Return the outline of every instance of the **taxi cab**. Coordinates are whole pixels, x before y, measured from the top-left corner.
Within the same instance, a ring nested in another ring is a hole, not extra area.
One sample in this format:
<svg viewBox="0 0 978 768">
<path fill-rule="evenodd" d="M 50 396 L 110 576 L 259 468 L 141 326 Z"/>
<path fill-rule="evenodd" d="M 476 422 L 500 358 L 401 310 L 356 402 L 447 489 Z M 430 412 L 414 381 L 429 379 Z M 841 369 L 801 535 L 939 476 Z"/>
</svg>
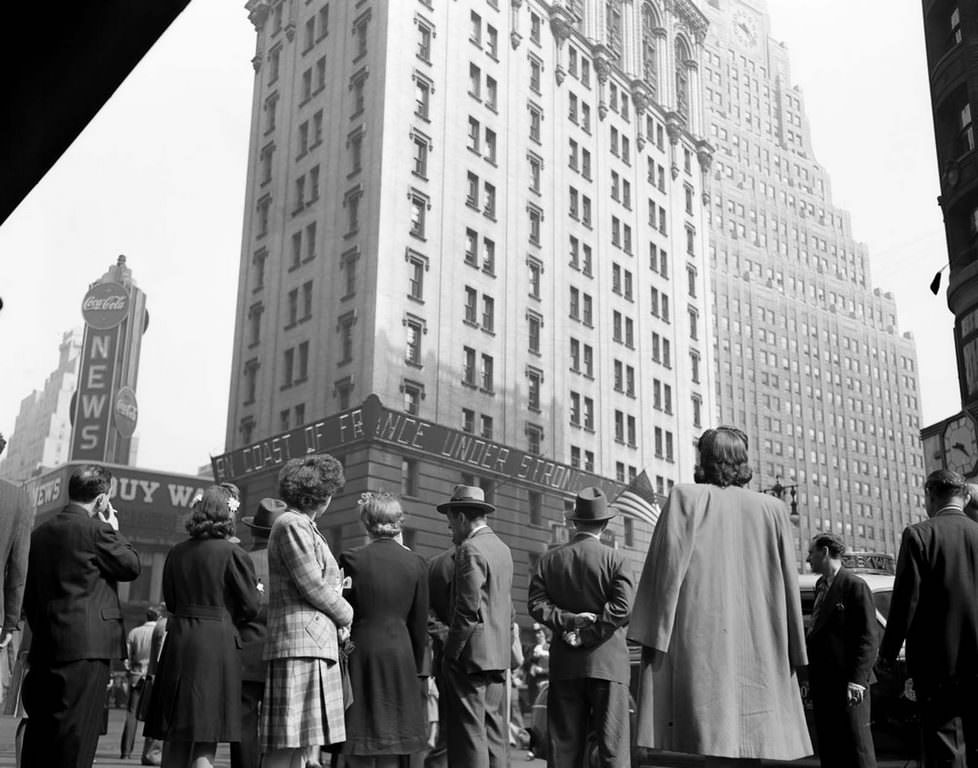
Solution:
<svg viewBox="0 0 978 768">
<path fill-rule="evenodd" d="M 919 729 L 912 681 L 907 676 L 904 652 L 902 648 L 891 674 L 885 675 L 877 671 L 879 679 L 871 687 L 871 703 L 872 731 L 877 755 L 912 758 L 919 752 Z M 856 552 L 843 555 L 843 564 L 866 582 L 872 592 L 881 639 L 889 612 L 894 580 L 893 556 Z M 798 577 L 806 633 L 811 624 L 818 574 L 806 573 Z M 812 706 L 806 677 L 801 675 L 800 684 L 808 724 L 814 743 L 814 726 Z"/>
</svg>

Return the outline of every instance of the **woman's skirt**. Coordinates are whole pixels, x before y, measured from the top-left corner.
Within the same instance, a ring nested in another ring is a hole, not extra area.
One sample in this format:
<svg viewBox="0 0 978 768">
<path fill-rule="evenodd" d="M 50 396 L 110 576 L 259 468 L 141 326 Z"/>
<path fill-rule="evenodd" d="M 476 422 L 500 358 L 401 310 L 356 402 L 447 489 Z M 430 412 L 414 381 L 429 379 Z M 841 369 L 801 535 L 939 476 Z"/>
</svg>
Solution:
<svg viewBox="0 0 978 768">
<path fill-rule="evenodd" d="M 304 658 L 273 659 L 268 663 L 261 721 L 261 751 L 312 746 L 324 746 L 346 740 L 341 672 L 338 664 L 324 659 Z"/>
</svg>

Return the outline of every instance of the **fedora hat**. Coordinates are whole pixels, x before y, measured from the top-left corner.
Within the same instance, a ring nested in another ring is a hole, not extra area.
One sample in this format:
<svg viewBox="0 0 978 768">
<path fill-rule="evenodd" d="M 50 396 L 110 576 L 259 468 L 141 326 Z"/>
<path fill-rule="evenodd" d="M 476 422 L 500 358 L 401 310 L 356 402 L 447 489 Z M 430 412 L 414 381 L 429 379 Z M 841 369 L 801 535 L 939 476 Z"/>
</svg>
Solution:
<svg viewBox="0 0 978 768">
<path fill-rule="evenodd" d="M 485 493 L 481 487 L 464 485 L 456 485 L 450 500 L 437 506 L 438 512 L 444 514 L 458 508 L 468 508 L 477 509 L 487 514 L 495 512 L 495 507 L 485 501 Z"/>
<path fill-rule="evenodd" d="M 573 513 L 568 516 L 568 520 L 586 522 L 599 522 L 611 519 L 617 514 L 613 509 L 609 510 L 606 496 L 600 488 L 591 486 L 582 488 L 576 496 Z"/>
<path fill-rule="evenodd" d="M 255 515 L 242 518 L 241 522 L 253 530 L 266 532 L 270 531 L 274 522 L 288 507 L 285 502 L 275 498 L 264 498 L 258 503 L 258 508 Z"/>
</svg>

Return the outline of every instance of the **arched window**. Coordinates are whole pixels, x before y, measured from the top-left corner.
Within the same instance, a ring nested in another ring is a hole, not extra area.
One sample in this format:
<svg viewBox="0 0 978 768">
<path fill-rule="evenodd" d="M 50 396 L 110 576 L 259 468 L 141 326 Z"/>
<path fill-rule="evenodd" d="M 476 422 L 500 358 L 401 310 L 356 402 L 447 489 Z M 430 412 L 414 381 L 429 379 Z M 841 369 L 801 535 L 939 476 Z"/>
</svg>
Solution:
<svg viewBox="0 0 978 768">
<path fill-rule="evenodd" d="M 606 0 L 606 23 L 608 39 L 608 46 L 612 52 L 614 62 L 620 67 L 622 64 L 622 53 L 623 49 L 622 44 L 623 39 L 622 22 L 622 13 L 621 0 Z"/>
<path fill-rule="evenodd" d="M 675 43 L 676 94 L 676 111 L 687 122 L 689 118 L 689 103 L 690 99 L 689 88 L 689 71 L 686 63 L 690 58 L 689 50 L 686 44 L 682 39 L 677 37 Z"/>
<path fill-rule="evenodd" d="M 657 100 L 657 87 L 658 77 L 656 45 L 654 31 L 658 26 L 658 20 L 650 3 L 646 2 L 642 7 L 642 40 L 643 78 L 650 89 L 652 99 Z"/>
</svg>

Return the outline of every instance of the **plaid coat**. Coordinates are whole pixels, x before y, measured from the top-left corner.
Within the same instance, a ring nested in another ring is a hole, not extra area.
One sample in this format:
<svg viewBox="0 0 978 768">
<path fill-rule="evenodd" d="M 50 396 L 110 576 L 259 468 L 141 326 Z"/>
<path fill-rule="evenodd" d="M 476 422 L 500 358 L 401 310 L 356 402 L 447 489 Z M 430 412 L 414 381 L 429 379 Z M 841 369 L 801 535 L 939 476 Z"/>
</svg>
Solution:
<svg viewBox="0 0 978 768">
<path fill-rule="evenodd" d="M 353 617 L 352 606 L 341 596 L 340 571 L 324 537 L 309 517 L 290 509 L 275 520 L 268 542 L 269 591 L 268 610 L 268 636 L 263 656 L 265 660 L 300 657 L 325 659 L 334 662 L 338 660 L 337 627 L 350 625 Z"/>
</svg>

